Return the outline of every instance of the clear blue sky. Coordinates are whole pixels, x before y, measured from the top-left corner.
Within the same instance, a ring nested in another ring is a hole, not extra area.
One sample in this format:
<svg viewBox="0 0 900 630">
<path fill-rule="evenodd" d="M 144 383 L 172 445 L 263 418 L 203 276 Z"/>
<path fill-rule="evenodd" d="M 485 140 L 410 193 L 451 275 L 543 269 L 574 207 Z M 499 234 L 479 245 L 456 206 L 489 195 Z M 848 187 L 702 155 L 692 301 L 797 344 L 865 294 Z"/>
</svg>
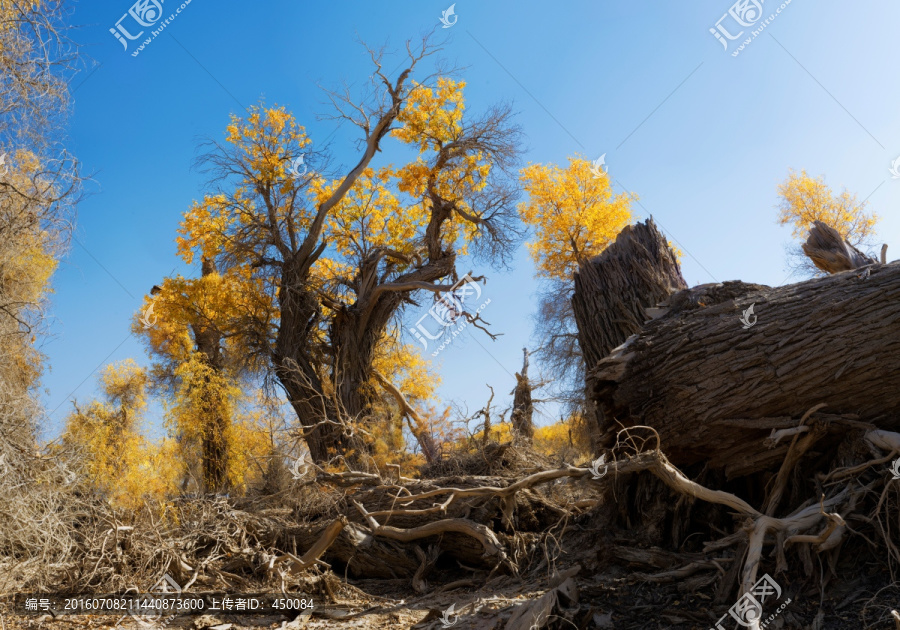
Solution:
<svg viewBox="0 0 900 630">
<path fill-rule="evenodd" d="M 835 0 L 794 0 L 735 58 L 708 32 L 731 6 L 729 0 L 693 2 L 480 2 L 458 0 L 444 55 L 465 69 L 467 107 L 475 112 L 498 100 L 512 100 L 527 140 L 526 161 L 561 163 L 578 152 L 592 160 L 605 152 L 607 168 L 619 185 L 640 195 L 640 213 L 649 212 L 686 253 L 682 271 L 690 284 L 737 279 L 777 286 L 787 279 L 784 250 L 791 234 L 775 224 L 776 186 L 792 167 L 824 175 L 830 186 L 855 192 L 880 214 L 879 239 L 892 245 L 888 259 L 900 257 L 900 180 L 892 180 L 888 167 L 900 153 L 900 119 L 894 43 L 900 19 L 900 4 L 886 0 L 852 4 Z M 52 368 L 45 377 L 46 437 L 56 435 L 73 397 L 87 401 L 95 392 L 94 370 L 107 363 L 130 357 L 147 364 L 142 346 L 130 333 L 131 317 L 152 285 L 174 270 L 188 272 L 175 256 L 174 235 L 182 212 L 201 194 L 204 176 L 191 168 L 200 138 L 221 136 L 229 116 L 265 97 L 267 103 L 288 106 L 316 142 L 327 139 L 336 160 L 355 164 L 354 136 L 314 116 L 328 110 L 318 85 L 358 84 L 370 75 L 370 64 L 357 39 L 399 50 L 405 40 L 434 28 L 450 2 L 330 2 L 194 0 L 135 58 L 108 31 L 131 6 L 131 1 L 79 2 L 73 16 L 77 38 L 97 65 L 76 76 L 70 146 L 92 178 L 89 197 L 79 206 L 76 241 L 54 280 L 52 336 L 42 345 Z M 524 344 L 533 347 L 534 271 L 522 247 L 511 273 L 490 272 L 484 295 L 492 300 L 483 315 L 502 336 L 496 343 L 482 336 L 452 346 L 441 354 L 443 400 L 465 400 L 473 411 L 485 402 L 488 382 L 505 395 L 511 388 Z M 165 0 L 164 17 L 178 10 L 180 0 Z M 766 0 L 763 15 L 773 14 L 782 2 Z M 732 35 L 738 32 L 731 18 L 721 23 Z"/>
</svg>

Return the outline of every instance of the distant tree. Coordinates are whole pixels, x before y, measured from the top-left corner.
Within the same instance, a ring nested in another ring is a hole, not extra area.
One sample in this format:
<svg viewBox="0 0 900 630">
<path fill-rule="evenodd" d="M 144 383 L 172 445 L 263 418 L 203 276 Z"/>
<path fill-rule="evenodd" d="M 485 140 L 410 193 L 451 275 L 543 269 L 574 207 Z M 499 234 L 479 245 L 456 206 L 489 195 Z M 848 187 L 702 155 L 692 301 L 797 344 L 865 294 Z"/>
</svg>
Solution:
<svg viewBox="0 0 900 630">
<path fill-rule="evenodd" d="M 144 338 L 153 361 L 152 382 L 168 399 L 167 414 L 169 426 L 179 445 L 179 455 L 190 472 L 199 467 L 199 487 L 205 492 L 220 492 L 243 486 L 253 459 L 264 459 L 271 455 L 272 445 L 266 445 L 264 425 L 266 419 L 258 407 L 241 417 L 239 410 L 241 400 L 247 397 L 253 400 L 262 368 L 252 362 L 253 335 L 266 333 L 238 324 L 250 320 L 264 328 L 274 317 L 270 302 L 253 279 L 239 274 L 220 275 L 209 259 L 203 259 L 200 279 L 167 278 L 146 297 L 142 310 L 134 316 L 133 331 Z"/>
<path fill-rule="evenodd" d="M 63 3 L 45 0 L 24 2 L 4 0 L 0 2 L 0 190 L 0 456 L 5 455 L 7 463 L 34 449 L 38 413 L 33 394 L 42 370 L 42 358 L 35 345 L 43 326 L 43 307 L 50 288 L 50 279 L 65 249 L 78 187 L 77 168 L 61 143 L 69 102 L 68 82 L 77 54 L 75 46 L 67 39 Z"/>
<path fill-rule="evenodd" d="M 633 197 L 627 194 L 614 194 L 609 176 L 603 169 L 595 168 L 587 159 L 571 157 L 566 168 L 551 165 L 531 164 L 521 171 L 521 181 L 529 198 L 518 206 L 521 218 L 535 233 L 528 247 L 540 278 L 545 279 L 539 295 L 536 331 L 542 346 L 535 352 L 548 375 L 554 377 L 558 392 L 576 409 L 583 395 L 583 365 L 570 298 L 573 288 L 573 275 L 580 263 L 602 252 L 633 219 L 631 204 Z"/>
<path fill-rule="evenodd" d="M 859 202 L 856 196 L 845 190 L 836 195 L 829 186 L 825 184 L 823 175 L 813 179 L 805 170 L 798 173 L 792 169 L 787 177 L 778 187 L 779 202 L 778 224 L 792 226 L 792 237 L 799 242 L 805 241 L 809 230 L 815 221 L 821 221 L 836 229 L 847 242 L 860 249 L 871 245 L 878 217 L 874 212 L 867 211 L 867 201 Z M 821 273 L 802 252 L 798 244 L 789 254 L 789 265 L 792 269 L 813 273 Z"/>
<path fill-rule="evenodd" d="M 334 180 L 315 170 L 324 160 L 312 150 L 305 131 L 284 108 L 254 108 L 246 119 L 234 118 L 227 129 L 225 144 L 213 143 L 203 162 L 213 174 L 210 193 L 184 215 L 178 252 L 188 263 L 197 255 L 214 262 L 220 274 L 251 279 L 271 302 L 261 321 L 256 314 L 227 332 L 249 340 L 247 358 L 268 363 L 297 415 L 313 460 L 323 463 L 338 455 L 363 457 L 372 444 L 367 431 L 390 389 L 375 376 L 378 352 L 416 293 L 437 296 L 457 282 L 456 256 L 473 253 L 498 264 L 507 260 L 517 239 L 513 165 L 519 150 L 519 134 L 506 107 L 493 108 L 477 119 L 464 114 L 463 83 L 443 76 L 416 83 L 409 77 L 420 61 L 435 51 L 425 42 L 395 80 L 383 74 L 380 55 L 373 53 L 375 101 L 358 105 L 345 94 L 331 94 L 340 117 L 363 131 L 358 163 Z M 402 166 L 370 166 L 388 136 L 415 148 L 419 155 Z M 479 316 L 461 312 L 472 323 Z M 391 374 L 380 374 L 397 388 Z"/>
<path fill-rule="evenodd" d="M 155 445 L 141 436 L 141 426 L 147 401 L 148 374 L 132 360 L 129 359 L 106 367 L 99 379 L 103 396 L 83 407 L 74 402 L 75 411 L 67 417 L 61 441 L 80 453 L 84 474 L 108 499 L 114 506 L 133 509 L 140 507 L 145 499 L 163 500 L 172 491 L 179 472 L 179 465 L 173 457 L 175 448 L 171 440 L 163 440 Z"/>
</svg>

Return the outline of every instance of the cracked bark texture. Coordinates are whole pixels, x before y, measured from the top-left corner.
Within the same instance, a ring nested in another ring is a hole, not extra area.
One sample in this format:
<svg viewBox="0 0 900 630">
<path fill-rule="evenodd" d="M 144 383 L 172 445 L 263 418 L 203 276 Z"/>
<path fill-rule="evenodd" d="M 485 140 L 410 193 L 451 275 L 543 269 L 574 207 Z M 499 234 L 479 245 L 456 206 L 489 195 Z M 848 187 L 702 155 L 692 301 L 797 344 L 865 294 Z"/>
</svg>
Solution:
<svg viewBox="0 0 900 630">
<path fill-rule="evenodd" d="M 669 310 L 650 323 L 630 342 L 593 366 L 590 372 L 591 396 L 603 412 L 601 444 L 610 446 L 621 425 L 647 424 L 659 431 L 663 449 L 677 466 L 706 460 L 713 465 L 739 467 L 745 459 L 744 474 L 770 465 L 761 439 L 773 428 L 793 427 L 804 413 L 821 402 L 826 404 L 818 421 L 862 427 L 862 421 L 888 430 L 900 427 L 900 263 L 870 266 L 868 275 L 850 271 L 777 288 L 735 282 L 697 287 L 672 296 Z M 758 320 L 748 328 L 741 323 L 742 314 L 753 304 Z"/>
</svg>

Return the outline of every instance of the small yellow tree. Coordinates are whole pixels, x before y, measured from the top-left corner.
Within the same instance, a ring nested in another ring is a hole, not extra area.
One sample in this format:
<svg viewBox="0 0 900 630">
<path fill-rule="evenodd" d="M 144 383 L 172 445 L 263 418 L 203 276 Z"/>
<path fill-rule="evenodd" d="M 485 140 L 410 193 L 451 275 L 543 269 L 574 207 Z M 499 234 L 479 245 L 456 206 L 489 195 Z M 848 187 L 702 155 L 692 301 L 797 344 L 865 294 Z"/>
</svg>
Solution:
<svg viewBox="0 0 900 630">
<path fill-rule="evenodd" d="M 178 464 L 172 457 L 175 445 L 171 440 L 165 439 L 155 445 L 141 435 L 140 430 L 147 399 L 146 394 L 148 379 L 146 371 L 130 359 L 107 366 L 99 378 L 104 400 L 94 401 L 82 409 L 75 405 L 75 411 L 68 417 L 62 438 L 64 443 L 80 451 L 84 462 L 84 473 L 114 506 L 135 510 L 147 499 L 162 500 L 174 489 L 176 479 L 180 472 Z"/>
<path fill-rule="evenodd" d="M 597 255 L 611 243 L 622 229 L 632 221 L 631 205 L 632 197 L 625 193 L 614 195 L 607 172 L 594 168 L 585 158 L 569 158 L 569 166 L 564 169 L 551 165 L 531 164 L 521 171 L 521 180 L 529 199 L 519 206 L 520 218 L 535 231 L 535 240 L 527 245 L 540 277 L 558 280 L 570 280 L 579 262 Z"/>
<path fill-rule="evenodd" d="M 535 352 L 547 373 L 554 378 L 559 395 L 568 401 L 573 409 L 580 404 L 583 390 L 583 368 L 576 327 L 570 301 L 574 274 L 581 262 L 601 253 L 632 220 L 631 201 L 636 198 L 628 194 L 614 194 L 609 175 L 582 157 L 571 157 L 566 168 L 550 165 L 532 164 L 522 170 L 520 179 L 529 198 L 518 206 L 520 217 L 534 232 L 534 237 L 528 248 L 539 277 L 545 279 L 539 300 L 536 333 L 543 345 Z"/>
<path fill-rule="evenodd" d="M 813 179 L 804 169 L 799 173 L 791 169 L 785 181 L 778 185 L 778 194 L 780 198 L 778 221 L 780 225 L 791 225 L 794 239 L 805 239 L 807 232 L 816 220 L 821 221 L 836 229 L 847 242 L 856 247 L 867 244 L 874 235 L 874 227 L 878 219 L 877 214 L 866 210 L 867 202 L 858 202 L 857 197 L 845 190 L 839 194 L 834 194 L 831 188 L 826 185 L 822 176 Z"/>
</svg>

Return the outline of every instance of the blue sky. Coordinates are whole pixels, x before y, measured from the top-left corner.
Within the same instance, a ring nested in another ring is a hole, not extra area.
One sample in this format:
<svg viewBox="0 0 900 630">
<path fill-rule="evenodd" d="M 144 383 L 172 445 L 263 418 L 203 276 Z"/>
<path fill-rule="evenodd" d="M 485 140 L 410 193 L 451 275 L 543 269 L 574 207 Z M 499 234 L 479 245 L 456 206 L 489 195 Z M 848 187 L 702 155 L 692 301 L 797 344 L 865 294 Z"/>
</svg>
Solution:
<svg viewBox="0 0 900 630">
<path fill-rule="evenodd" d="M 894 42 L 900 6 L 887 0 L 851 4 L 830 0 L 792 0 L 736 58 L 730 54 L 754 27 L 725 50 L 709 31 L 731 6 L 730 0 L 675 3 L 641 1 L 493 2 L 456 1 L 457 23 L 439 33 L 448 37 L 443 56 L 465 70 L 467 109 L 476 112 L 500 100 L 512 101 L 526 138 L 526 161 L 563 163 L 575 153 L 592 159 L 606 153 L 606 167 L 619 187 L 639 194 L 638 218 L 649 212 L 686 254 L 682 271 L 690 284 L 737 279 L 776 286 L 788 280 L 784 250 L 791 233 L 776 224 L 776 186 L 792 167 L 823 175 L 832 187 L 856 193 L 881 215 L 878 239 L 900 252 L 900 180 L 893 180 L 888 168 L 900 152 L 900 120 Z M 46 438 L 57 434 L 74 398 L 84 401 L 95 395 L 95 369 L 128 357 L 148 363 L 141 343 L 129 333 L 131 318 L 151 286 L 173 271 L 189 273 L 175 256 L 174 236 L 182 212 L 201 194 L 205 175 L 192 168 L 200 139 L 221 137 L 230 115 L 258 102 L 288 106 L 320 148 L 327 143 L 337 163 L 356 164 L 355 134 L 315 115 L 329 112 L 320 86 L 361 85 L 372 69 L 359 40 L 400 52 L 404 42 L 434 28 L 450 2 L 317 3 L 274 0 L 256 4 L 231 0 L 192 0 L 136 58 L 108 32 L 131 6 L 131 1 L 77 3 L 72 21 L 80 26 L 75 36 L 95 63 L 75 78 L 70 146 L 91 178 L 70 252 L 54 279 L 52 335 L 42 344 L 52 369 L 45 375 Z M 512 389 L 523 346 L 533 347 L 534 269 L 522 247 L 510 272 L 489 271 L 484 293 L 492 302 L 482 315 L 504 336 L 493 342 L 483 335 L 454 344 L 440 355 L 443 399 L 466 402 L 472 411 L 485 403 L 488 383 L 504 395 Z M 774 13 L 783 2 L 766 0 L 762 18 Z M 176 12 L 182 2 L 165 0 L 163 16 Z M 733 35 L 739 31 L 730 17 L 721 23 Z"/>
</svg>

